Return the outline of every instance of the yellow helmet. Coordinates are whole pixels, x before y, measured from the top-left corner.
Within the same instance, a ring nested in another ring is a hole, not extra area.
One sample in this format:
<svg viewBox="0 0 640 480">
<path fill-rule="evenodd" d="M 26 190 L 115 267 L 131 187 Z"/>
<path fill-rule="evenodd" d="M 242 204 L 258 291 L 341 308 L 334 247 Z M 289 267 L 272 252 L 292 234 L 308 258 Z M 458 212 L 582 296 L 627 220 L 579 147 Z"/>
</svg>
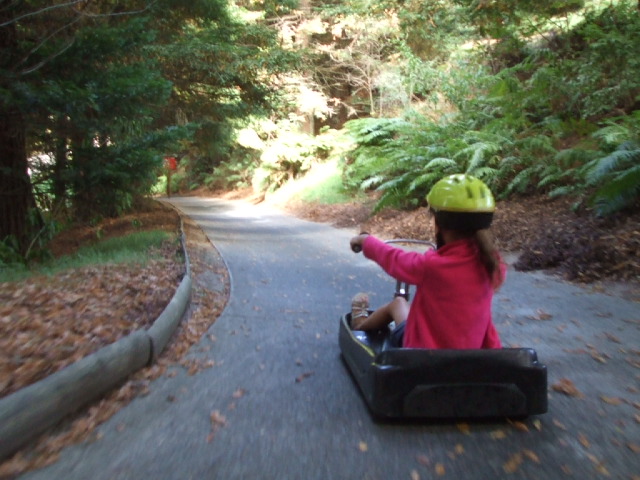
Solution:
<svg viewBox="0 0 640 480">
<path fill-rule="evenodd" d="M 427 195 L 426 199 L 431 209 L 435 211 L 438 224 L 444 228 L 456 230 L 475 230 L 488 228 L 491 223 L 495 209 L 495 200 L 490 190 L 484 182 L 470 175 L 462 174 L 454 174 L 446 177 L 437 182 Z"/>
</svg>

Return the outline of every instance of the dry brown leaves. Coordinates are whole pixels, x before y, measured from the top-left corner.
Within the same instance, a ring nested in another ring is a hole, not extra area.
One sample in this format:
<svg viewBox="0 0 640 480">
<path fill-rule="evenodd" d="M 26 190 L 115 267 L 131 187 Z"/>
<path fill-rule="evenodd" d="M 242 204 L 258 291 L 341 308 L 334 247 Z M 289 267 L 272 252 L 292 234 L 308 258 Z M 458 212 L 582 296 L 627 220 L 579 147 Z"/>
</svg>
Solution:
<svg viewBox="0 0 640 480">
<path fill-rule="evenodd" d="M 90 268 L 3 286 L 0 296 L 0 385 L 3 396 L 36 381 L 120 338 L 137 329 L 148 327 L 160 314 L 172 297 L 184 274 L 184 262 L 176 262 L 175 243 L 172 250 L 162 251 L 162 257 L 146 266 L 126 265 Z M 193 294 L 188 312 L 156 364 L 137 372 L 122 386 L 53 429 L 0 465 L 0 479 L 11 478 L 23 472 L 55 462 L 61 449 L 78 441 L 99 439 L 94 429 L 137 396 L 148 394 L 150 381 L 166 373 L 169 366 L 180 365 L 192 374 L 214 365 L 213 360 L 191 361 L 184 358 L 185 354 L 206 332 L 215 321 L 226 304 L 228 293 L 228 277 L 224 263 L 199 227 L 185 219 L 186 242 L 192 270 Z M 162 225 L 177 234 L 179 216 L 167 208 L 156 211 L 154 219 L 146 215 L 146 224 L 158 228 Z M 126 234 L 132 227 L 132 221 L 112 223 L 118 235 Z M 208 285 L 213 273 L 220 281 L 220 285 Z M 110 236 L 109 225 L 103 225 L 104 237 Z M 87 241 L 93 240 L 96 234 L 88 234 Z"/>
<path fill-rule="evenodd" d="M 162 258 L 145 265 L 109 265 L 66 271 L 51 277 L 32 278 L 18 283 L 4 284 L 0 294 L 0 397 L 8 395 L 55 372 L 138 329 L 149 327 L 160 314 L 174 293 L 184 273 L 184 265 L 177 261 L 175 249 L 169 245 L 162 252 Z"/>
</svg>

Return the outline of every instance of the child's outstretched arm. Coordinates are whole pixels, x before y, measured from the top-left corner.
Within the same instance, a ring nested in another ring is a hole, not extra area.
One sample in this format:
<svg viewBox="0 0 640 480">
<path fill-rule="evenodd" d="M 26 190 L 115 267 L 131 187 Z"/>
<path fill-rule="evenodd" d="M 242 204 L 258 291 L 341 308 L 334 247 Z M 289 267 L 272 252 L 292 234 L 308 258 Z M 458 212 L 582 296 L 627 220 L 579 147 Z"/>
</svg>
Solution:
<svg viewBox="0 0 640 480">
<path fill-rule="evenodd" d="M 424 273 L 423 267 L 424 255 L 417 252 L 406 251 L 402 249 L 394 247 L 385 243 L 374 236 L 364 233 L 352 238 L 350 242 L 352 250 L 355 252 L 363 251 L 366 257 L 378 263 L 389 275 L 398 280 L 410 283 L 415 285 L 421 280 Z"/>
</svg>

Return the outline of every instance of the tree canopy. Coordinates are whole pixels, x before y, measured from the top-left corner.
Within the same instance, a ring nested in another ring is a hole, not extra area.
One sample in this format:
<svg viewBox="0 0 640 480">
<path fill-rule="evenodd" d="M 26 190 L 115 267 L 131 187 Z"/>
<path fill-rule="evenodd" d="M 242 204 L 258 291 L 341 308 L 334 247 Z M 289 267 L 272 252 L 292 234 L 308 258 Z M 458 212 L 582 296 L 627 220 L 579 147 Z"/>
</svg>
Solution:
<svg viewBox="0 0 640 480">
<path fill-rule="evenodd" d="M 149 192 L 162 165 L 162 155 L 179 150 L 198 150 L 211 159 L 229 148 L 229 121 L 269 109 L 276 97 L 271 80 L 291 58 L 279 52 L 275 32 L 261 24 L 243 22 L 234 16 L 229 4 L 223 0 L 181 1 L 168 0 L 115 2 L 102 1 L 30 2 L 4 2 L 0 8 L 0 147 L 4 153 L 0 165 L 1 213 L 0 236 L 25 255 L 43 226 L 42 213 L 68 213 L 73 219 L 88 219 L 114 215 L 131 206 L 136 197 Z"/>
<path fill-rule="evenodd" d="M 445 173 L 468 172 L 483 178 L 501 197 L 540 190 L 556 196 L 569 194 L 603 214 L 634 204 L 640 192 L 639 152 L 640 32 L 637 3 L 630 0 L 496 0 L 393 1 L 389 0 L 303 1 L 241 0 L 9 1 L 0 4 L 0 259 L 12 252 L 26 258 L 33 256 L 57 222 L 118 215 L 154 189 L 166 155 L 178 157 L 180 168 L 173 180 L 182 186 L 253 184 L 257 189 L 273 189 L 331 156 L 339 156 L 346 191 L 379 189 L 384 193 L 378 205 L 420 206 L 429 187 Z"/>
</svg>

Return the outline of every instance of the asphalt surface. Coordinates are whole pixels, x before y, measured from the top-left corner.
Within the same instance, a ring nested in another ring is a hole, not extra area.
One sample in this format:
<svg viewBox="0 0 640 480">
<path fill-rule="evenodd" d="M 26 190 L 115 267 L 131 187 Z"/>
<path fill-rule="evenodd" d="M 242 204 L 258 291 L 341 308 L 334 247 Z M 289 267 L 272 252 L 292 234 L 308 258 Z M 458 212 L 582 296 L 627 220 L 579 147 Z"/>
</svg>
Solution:
<svg viewBox="0 0 640 480">
<path fill-rule="evenodd" d="M 550 412 L 515 424 L 504 421 L 465 424 L 447 423 L 381 423 L 373 421 L 341 359 L 337 339 L 339 317 L 348 310 L 351 297 L 358 291 L 369 291 L 373 307 L 390 299 L 395 284 L 374 264 L 348 250 L 348 240 L 354 232 L 300 220 L 263 207 L 234 202 L 189 197 L 170 199 L 174 205 L 198 222 L 227 262 L 232 282 L 230 302 L 218 320 L 190 355 L 215 360 L 215 366 L 190 377 L 183 369 L 152 382 L 150 395 L 136 399 L 102 426 L 100 440 L 66 448 L 56 464 L 20 477 L 26 479 L 403 479 L 452 478 L 479 479 L 512 478 L 524 479 L 595 478 L 638 479 L 640 472 L 640 304 L 564 282 L 551 276 L 509 271 L 507 282 L 494 299 L 494 320 L 506 346 L 532 346 L 549 369 Z M 564 394 L 551 388 L 566 378 L 577 391 Z"/>
</svg>

